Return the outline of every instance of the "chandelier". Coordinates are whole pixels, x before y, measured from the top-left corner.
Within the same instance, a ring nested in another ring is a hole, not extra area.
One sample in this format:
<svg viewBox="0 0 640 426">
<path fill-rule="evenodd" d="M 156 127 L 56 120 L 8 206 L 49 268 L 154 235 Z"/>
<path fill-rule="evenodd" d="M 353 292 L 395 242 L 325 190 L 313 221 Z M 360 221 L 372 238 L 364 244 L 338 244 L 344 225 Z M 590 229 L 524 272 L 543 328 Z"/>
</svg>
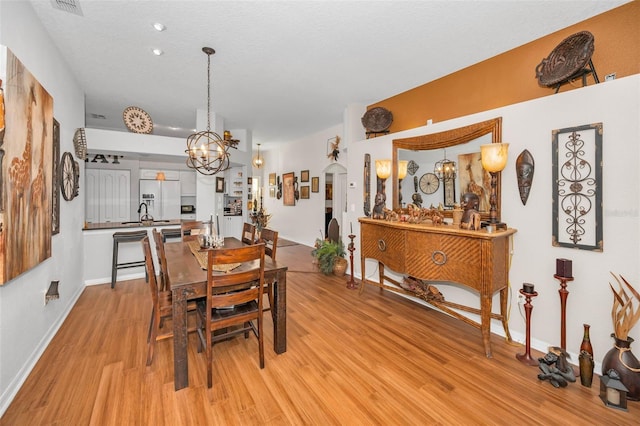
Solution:
<svg viewBox="0 0 640 426">
<path fill-rule="evenodd" d="M 434 169 L 434 173 L 441 181 L 445 181 L 454 180 L 457 174 L 456 167 L 456 162 L 446 159 L 446 148 L 444 151 L 444 158 L 441 160 L 435 163 Z"/>
<path fill-rule="evenodd" d="M 238 140 L 234 140 L 230 138 L 222 138 L 217 133 L 210 131 L 210 94 L 211 90 L 210 75 L 210 61 L 211 55 L 215 53 L 215 49 L 208 47 L 203 47 L 202 50 L 207 56 L 207 130 L 191 134 L 187 139 L 187 148 L 185 151 L 188 156 L 186 163 L 188 167 L 192 168 L 204 175 L 212 175 L 227 170 L 230 166 L 230 157 L 229 148 L 237 149 Z"/>
<path fill-rule="evenodd" d="M 258 152 L 256 156 L 253 157 L 252 161 L 253 167 L 260 169 L 264 164 L 264 160 L 260 153 L 260 145 L 262 144 L 257 144 L 258 148 Z"/>
</svg>

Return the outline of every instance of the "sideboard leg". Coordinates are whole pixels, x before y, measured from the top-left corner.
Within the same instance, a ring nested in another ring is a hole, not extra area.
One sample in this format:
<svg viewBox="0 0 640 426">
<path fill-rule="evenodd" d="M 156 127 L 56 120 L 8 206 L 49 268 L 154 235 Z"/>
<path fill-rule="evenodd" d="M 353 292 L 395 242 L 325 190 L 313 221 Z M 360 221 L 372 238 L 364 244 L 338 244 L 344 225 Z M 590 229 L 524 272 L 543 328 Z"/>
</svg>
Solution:
<svg viewBox="0 0 640 426">
<path fill-rule="evenodd" d="M 512 342 L 512 337 L 511 339 L 508 323 L 507 307 L 509 292 L 508 294 L 509 287 L 506 287 L 500 290 L 500 309 L 501 319 L 505 333 L 506 338 L 508 342 Z"/>
<path fill-rule="evenodd" d="M 481 331 L 485 352 L 487 358 L 492 358 L 490 338 L 491 316 L 490 318 L 492 307 L 492 298 L 489 296 L 481 295 L 481 321 L 480 325 Z"/>
</svg>

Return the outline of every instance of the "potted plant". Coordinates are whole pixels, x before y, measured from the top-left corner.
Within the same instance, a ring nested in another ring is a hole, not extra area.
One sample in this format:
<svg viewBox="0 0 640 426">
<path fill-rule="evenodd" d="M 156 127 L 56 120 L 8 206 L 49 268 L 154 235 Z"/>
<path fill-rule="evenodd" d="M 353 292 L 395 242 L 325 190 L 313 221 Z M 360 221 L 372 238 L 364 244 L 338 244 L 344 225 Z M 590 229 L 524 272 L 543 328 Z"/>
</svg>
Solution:
<svg viewBox="0 0 640 426">
<path fill-rule="evenodd" d="M 619 291 L 610 284 L 614 295 L 612 311 L 612 317 L 614 329 L 612 336 L 615 341 L 615 346 L 603 357 L 602 366 L 603 375 L 611 369 L 616 370 L 620 376 L 620 380 L 629 390 L 627 397 L 631 400 L 640 400 L 640 362 L 631 351 L 631 344 L 634 340 L 627 335 L 640 318 L 640 307 L 634 308 L 634 301 L 640 301 L 640 295 L 626 279 L 612 274 L 618 283 Z M 625 287 L 629 292 L 625 291 Z"/>
<path fill-rule="evenodd" d="M 341 239 L 336 242 L 326 239 L 316 239 L 315 247 L 311 254 L 315 259 L 321 272 L 327 275 L 334 273 L 337 275 L 344 275 L 346 270 L 347 262 L 345 258 L 346 253 L 344 245 Z"/>
</svg>

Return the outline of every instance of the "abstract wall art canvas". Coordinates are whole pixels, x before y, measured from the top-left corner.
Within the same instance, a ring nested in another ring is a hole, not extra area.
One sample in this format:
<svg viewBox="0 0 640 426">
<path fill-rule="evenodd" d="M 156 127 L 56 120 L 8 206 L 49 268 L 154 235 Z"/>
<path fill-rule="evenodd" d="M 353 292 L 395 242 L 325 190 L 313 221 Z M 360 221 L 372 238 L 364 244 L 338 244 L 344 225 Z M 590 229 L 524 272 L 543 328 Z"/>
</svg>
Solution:
<svg viewBox="0 0 640 426">
<path fill-rule="evenodd" d="M 51 256 L 53 160 L 53 99 L 15 55 L 6 46 L 0 46 L 0 77 L 2 84 L 4 108 L 2 109 L 4 129 L 0 133 L 0 286 L 36 266 Z"/>
</svg>

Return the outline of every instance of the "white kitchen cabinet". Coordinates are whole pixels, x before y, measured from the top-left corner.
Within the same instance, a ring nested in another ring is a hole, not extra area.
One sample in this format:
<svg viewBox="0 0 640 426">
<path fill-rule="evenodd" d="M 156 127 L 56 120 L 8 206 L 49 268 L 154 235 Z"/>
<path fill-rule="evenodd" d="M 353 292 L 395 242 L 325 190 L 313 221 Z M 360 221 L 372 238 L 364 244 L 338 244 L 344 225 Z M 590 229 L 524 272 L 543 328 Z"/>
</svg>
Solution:
<svg viewBox="0 0 640 426">
<path fill-rule="evenodd" d="M 180 171 L 179 173 L 181 193 L 181 197 L 190 196 L 196 196 L 196 172 L 188 171 Z"/>
<path fill-rule="evenodd" d="M 122 222 L 130 220 L 130 170 L 119 170 L 85 169 L 86 180 L 85 209 L 85 221 L 89 223 Z"/>
<path fill-rule="evenodd" d="M 221 226 L 223 229 L 223 235 L 226 237 L 234 237 L 240 239 L 242 234 L 243 222 L 243 216 L 223 216 L 223 223 Z"/>
</svg>

